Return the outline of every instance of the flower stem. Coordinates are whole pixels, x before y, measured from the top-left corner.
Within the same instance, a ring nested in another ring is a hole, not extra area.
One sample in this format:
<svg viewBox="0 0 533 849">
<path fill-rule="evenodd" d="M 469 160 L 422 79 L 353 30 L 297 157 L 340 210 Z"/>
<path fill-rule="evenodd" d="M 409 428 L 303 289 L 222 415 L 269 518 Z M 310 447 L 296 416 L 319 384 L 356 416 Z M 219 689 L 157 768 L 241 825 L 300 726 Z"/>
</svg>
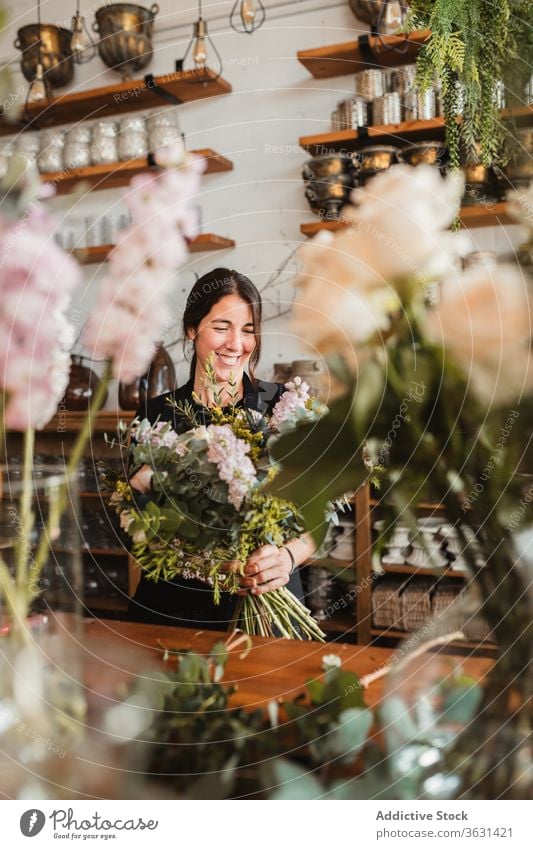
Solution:
<svg viewBox="0 0 533 849">
<path fill-rule="evenodd" d="M 35 433 L 33 428 L 29 428 L 24 432 L 23 449 L 23 467 L 22 490 L 20 505 L 20 518 L 18 530 L 18 538 L 16 548 L 16 583 L 18 592 L 23 594 L 27 575 L 28 556 L 30 549 L 29 540 L 34 519 L 31 507 L 33 460 Z"/>
</svg>

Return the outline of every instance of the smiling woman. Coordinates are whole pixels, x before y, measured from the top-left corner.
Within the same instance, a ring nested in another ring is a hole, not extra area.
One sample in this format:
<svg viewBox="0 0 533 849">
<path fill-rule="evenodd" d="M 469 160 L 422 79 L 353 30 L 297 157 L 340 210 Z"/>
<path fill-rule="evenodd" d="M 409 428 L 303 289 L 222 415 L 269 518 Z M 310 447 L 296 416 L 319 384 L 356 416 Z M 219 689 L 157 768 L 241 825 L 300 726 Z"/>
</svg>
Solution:
<svg viewBox="0 0 533 849">
<path fill-rule="evenodd" d="M 169 422 L 178 434 L 191 428 L 190 420 L 175 405 L 188 404 L 193 409 L 197 423 L 208 425 L 210 421 L 210 407 L 214 406 L 213 387 L 207 377 L 212 362 L 218 397 L 222 406 L 231 404 L 269 417 L 286 388 L 281 384 L 258 380 L 254 371 L 260 357 L 262 308 L 260 294 L 250 279 L 234 270 L 217 268 L 199 279 L 189 294 L 183 318 L 183 335 L 194 347 L 189 382 L 176 390 L 148 401 L 137 413 L 137 418 Z M 129 607 L 129 615 L 136 620 L 194 627 L 227 628 L 236 606 L 237 596 L 224 593 L 220 604 L 214 605 L 211 587 L 194 577 L 155 582 L 143 576 Z M 297 567 L 312 555 L 314 546 L 309 536 L 305 534 L 281 546 L 263 545 L 250 554 L 241 582 L 242 592 L 257 595 L 286 586 L 300 599 L 304 598 Z M 153 469 L 145 464 L 130 480 L 131 486 L 149 499 Z"/>
</svg>

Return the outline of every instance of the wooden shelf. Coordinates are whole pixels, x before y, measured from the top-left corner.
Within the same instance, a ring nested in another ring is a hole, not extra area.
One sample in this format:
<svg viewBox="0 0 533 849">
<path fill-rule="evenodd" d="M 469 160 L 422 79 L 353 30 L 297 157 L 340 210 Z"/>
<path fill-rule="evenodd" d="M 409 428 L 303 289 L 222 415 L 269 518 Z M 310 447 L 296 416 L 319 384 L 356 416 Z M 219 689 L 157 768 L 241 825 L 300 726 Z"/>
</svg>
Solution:
<svg viewBox="0 0 533 849">
<path fill-rule="evenodd" d="M 462 225 L 468 229 L 517 223 L 509 214 L 507 201 L 490 204 L 482 204 L 469 206 L 461 208 L 460 218 Z"/>
<path fill-rule="evenodd" d="M 213 234 L 203 234 L 188 240 L 189 253 L 196 253 L 221 250 L 235 247 L 235 241 L 231 239 Z M 77 259 L 82 264 L 92 264 L 106 262 L 110 253 L 116 245 L 111 244 L 106 245 L 94 246 L 91 247 L 76 249 L 73 252 Z"/>
<path fill-rule="evenodd" d="M 342 151 L 354 151 L 371 144 L 379 143 L 397 145 L 407 145 L 412 142 L 430 140 L 444 140 L 445 130 L 445 121 L 442 116 L 427 120 L 416 120 L 401 122 L 396 124 L 378 125 L 366 127 L 362 133 L 356 130 L 342 130 L 304 136 L 299 139 L 300 146 L 313 155 L 322 155 Z M 533 106 L 523 106 L 510 109 L 506 109 L 501 112 L 502 119 L 515 119 L 520 123 L 528 123 L 533 117 Z"/>
<path fill-rule="evenodd" d="M 324 632 L 335 633 L 342 633 L 357 632 L 357 627 L 354 616 L 355 615 L 337 614 L 329 619 L 317 620 L 319 626 Z"/>
<path fill-rule="evenodd" d="M 460 215 L 461 224 L 467 229 L 511 224 L 516 223 L 508 211 L 508 205 L 506 201 L 501 201 L 496 203 L 474 205 L 461 208 Z M 320 231 L 325 230 L 332 232 L 339 231 L 348 227 L 350 222 L 344 221 L 320 220 L 305 223 L 300 225 L 300 232 L 307 237 L 311 237 Z M 442 505 L 428 505 L 422 504 L 417 506 L 426 509 L 443 509 Z"/>
<path fill-rule="evenodd" d="M 396 145 L 406 145 L 413 141 L 432 140 L 443 140 L 445 124 L 442 116 L 428 120 L 414 120 L 393 124 L 368 126 L 363 134 L 355 130 L 342 130 L 304 136 L 299 139 L 300 146 L 313 155 L 322 155 L 342 151 L 354 151 L 371 144 L 380 143 Z"/>
<path fill-rule="evenodd" d="M 449 567 L 440 569 L 436 567 L 418 567 L 407 564 L 383 564 L 382 562 L 381 567 L 386 574 L 398 574 L 410 576 L 413 575 L 426 575 L 438 578 L 446 577 L 447 578 L 452 578 L 456 577 L 463 580 L 467 577 L 467 572 L 460 570 L 454 570 Z"/>
<path fill-rule="evenodd" d="M 66 412 L 60 415 L 55 415 L 51 420 L 40 432 L 47 433 L 55 433 L 60 438 L 65 435 L 78 433 L 83 426 L 87 413 L 82 411 L 76 412 Z M 117 411 L 102 411 L 97 413 L 93 429 L 94 433 L 103 433 L 108 432 L 114 434 L 120 421 L 131 421 L 136 413 L 132 410 L 128 411 L 119 410 Z"/>
<path fill-rule="evenodd" d="M 315 78 L 320 79 L 355 73 L 371 66 L 363 55 L 359 40 L 347 42 L 313 49 L 304 50 L 297 53 L 298 60 Z M 406 36 L 391 36 L 369 37 L 369 47 L 375 58 L 375 64 L 384 67 L 393 67 L 415 62 L 421 46 L 426 42 L 430 34 L 429 30 L 412 32 Z"/>
<path fill-rule="evenodd" d="M 87 119 L 101 120 L 116 114 L 168 105 L 168 101 L 159 94 L 156 89 L 147 85 L 143 79 L 123 81 L 114 85 L 79 91 L 57 97 L 52 102 L 45 105 L 39 104 L 29 106 L 29 119 L 23 128 L 34 130 L 69 123 L 74 123 Z M 154 77 L 155 83 L 178 98 L 182 103 L 227 94 L 232 91 L 231 85 L 222 78 L 216 78 L 216 74 L 209 69 L 201 74 L 195 71 L 187 71 Z M 9 123 L 3 116 L 0 120 L 0 135 L 11 135 L 19 132 L 21 125 Z"/>
<path fill-rule="evenodd" d="M 481 641 L 455 640 L 445 644 L 445 648 L 455 649 L 460 648 L 471 650 L 495 650 L 497 647 L 495 643 L 485 640 Z M 405 639 L 412 636 L 413 632 L 404 631 L 392 628 L 379 628 L 371 627 L 371 635 L 375 637 L 391 639 Z M 439 647 L 441 651 L 443 647 Z"/>
<path fill-rule="evenodd" d="M 41 182 L 50 183 L 55 187 L 57 195 L 69 194 L 81 183 L 87 183 L 94 190 L 100 190 L 121 187 L 128 185 L 132 178 L 138 174 L 150 171 L 152 167 L 148 163 L 146 158 L 137 159 L 101 165 L 97 165 L 66 171 L 44 173 L 40 175 Z M 205 174 L 219 173 L 233 170 L 233 164 L 230 160 L 211 149 L 198 149 L 191 152 L 207 160 Z"/>
<path fill-rule="evenodd" d="M 444 504 L 431 502 L 423 502 L 425 501 L 416 503 L 416 509 L 429 510 L 437 510 L 442 511 L 446 510 L 446 506 Z M 371 508 L 382 506 L 382 502 L 378 499 L 374 498 L 370 498 L 369 503 Z"/>
<path fill-rule="evenodd" d="M 232 248 L 236 245 L 235 241 L 231 239 L 213 234 L 206 233 L 189 240 L 189 253 L 197 253 L 210 251 L 214 251 Z"/>
</svg>

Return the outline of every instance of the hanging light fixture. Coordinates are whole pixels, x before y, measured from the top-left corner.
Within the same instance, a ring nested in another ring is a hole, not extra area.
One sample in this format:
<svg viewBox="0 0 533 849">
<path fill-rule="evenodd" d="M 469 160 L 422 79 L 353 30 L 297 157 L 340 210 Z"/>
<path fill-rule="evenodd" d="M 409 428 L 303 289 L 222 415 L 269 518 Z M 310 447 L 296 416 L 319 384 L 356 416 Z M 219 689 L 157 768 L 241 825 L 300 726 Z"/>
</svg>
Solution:
<svg viewBox="0 0 533 849">
<path fill-rule="evenodd" d="M 76 8 L 76 12 L 72 19 L 71 29 L 72 35 L 70 45 L 74 62 L 78 64 L 83 64 L 91 60 L 95 57 L 97 50 L 97 45 L 92 39 L 87 27 L 84 16 L 80 12 L 79 0 L 77 0 Z"/>
<path fill-rule="evenodd" d="M 181 66 L 184 71 L 192 70 L 202 75 L 208 70 L 216 72 L 216 80 L 222 75 L 222 61 L 217 49 L 208 33 L 208 25 L 202 16 L 202 0 L 198 1 L 198 18 L 194 25 L 193 35 L 189 43 L 183 59 L 181 61 Z M 186 65 L 190 54 L 192 61 L 192 67 Z M 212 60 L 213 55 L 215 59 L 214 63 Z"/>
<path fill-rule="evenodd" d="M 42 58 L 41 10 L 41 1 L 38 0 L 37 10 L 38 16 L 38 31 L 39 35 L 38 50 L 38 59 L 34 78 L 30 83 L 27 94 L 24 109 L 24 114 L 26 114 L 27 108 L 30 104 L 38 103 L 51 102 L 53 98 L 52 90 L 49 82 L 45 74 Z"/>
<path fill-rule="evenodd" d="M 236 0 L 230 14 L 230 25 L 236 32 L 251 34 L 262 26 L 266 17 L 266 12 L 262 0 Z"/>
</svg>

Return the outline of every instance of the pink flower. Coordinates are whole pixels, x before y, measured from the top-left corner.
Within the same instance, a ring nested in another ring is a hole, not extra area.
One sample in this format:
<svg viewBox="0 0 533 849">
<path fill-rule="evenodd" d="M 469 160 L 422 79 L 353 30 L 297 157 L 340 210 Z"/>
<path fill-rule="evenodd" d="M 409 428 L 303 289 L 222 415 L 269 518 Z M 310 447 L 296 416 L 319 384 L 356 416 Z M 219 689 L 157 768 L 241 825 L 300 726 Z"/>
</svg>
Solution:
<svg viewBox="0 0 533 849">
<path fill-rule="evenodd" d="M 118 242 L 109 259 L 108 271 L 99 291 L 95 308 L 85 331 L 84 339 L 95 359 L 113 359 L 113 377 L 127 383 L 146 371 L 153 356 L 156 342 L 160 339 L 171 317 L 168 298 L 175 285 L 175 271 L 188 254 L 183 228 L 189 226 L 191 214 L 187 204 L 198 192 L 203 160 L 189 156 L 185 165 L 165 171 L 139 175 L 132 180 L 125 200 L 132 216 L 132 224 L 120 234 Z"/>
<path fill-rule="evenodd" d="M 70 302 L 71 292 L 81 279 L 78 264 L 52 241 L 54 221 L 40 205 L 35 204 L 28 209 L 24 218 L 10 223 L 1 218 L 0 229 L 0 286 L 2 293 L 2 312 L 0 320 L 0 389 L 6 396 L 5 423 L 7 427 L 16 430 L 41 427 L 49 421 L 64 393 L 68 380 L 70 368 L 69 352 L 73 342 L 73 331 L 66 317 Z"/>
<path fill-rule="evenodd" d="M 228 500 L 238 511 L 244 499 L 250 492 L 257 481 L 255 469 L 251 460 L 246 456 L 249 452 L 250 448 L 246 442 L 236 437 L 229 425 L 211 425 L 207 427 L 208 443 L 208 460 L 216 464 L 220 479 L 228 484 Z"/>
<path fill-rule="evenodd" d="M 280 399 L 274 407 L 270 420 L 270 426 L 277 431 L 282 423 L 294 417 L 298 409 L 305 409 L 306 403 L 309 399 L 309 387 L 307 383 L 303 381 L 301 377 L 297 376 L 293 381 L 286 384 L 286 390 L 282 395 Z"/>
</svg>

